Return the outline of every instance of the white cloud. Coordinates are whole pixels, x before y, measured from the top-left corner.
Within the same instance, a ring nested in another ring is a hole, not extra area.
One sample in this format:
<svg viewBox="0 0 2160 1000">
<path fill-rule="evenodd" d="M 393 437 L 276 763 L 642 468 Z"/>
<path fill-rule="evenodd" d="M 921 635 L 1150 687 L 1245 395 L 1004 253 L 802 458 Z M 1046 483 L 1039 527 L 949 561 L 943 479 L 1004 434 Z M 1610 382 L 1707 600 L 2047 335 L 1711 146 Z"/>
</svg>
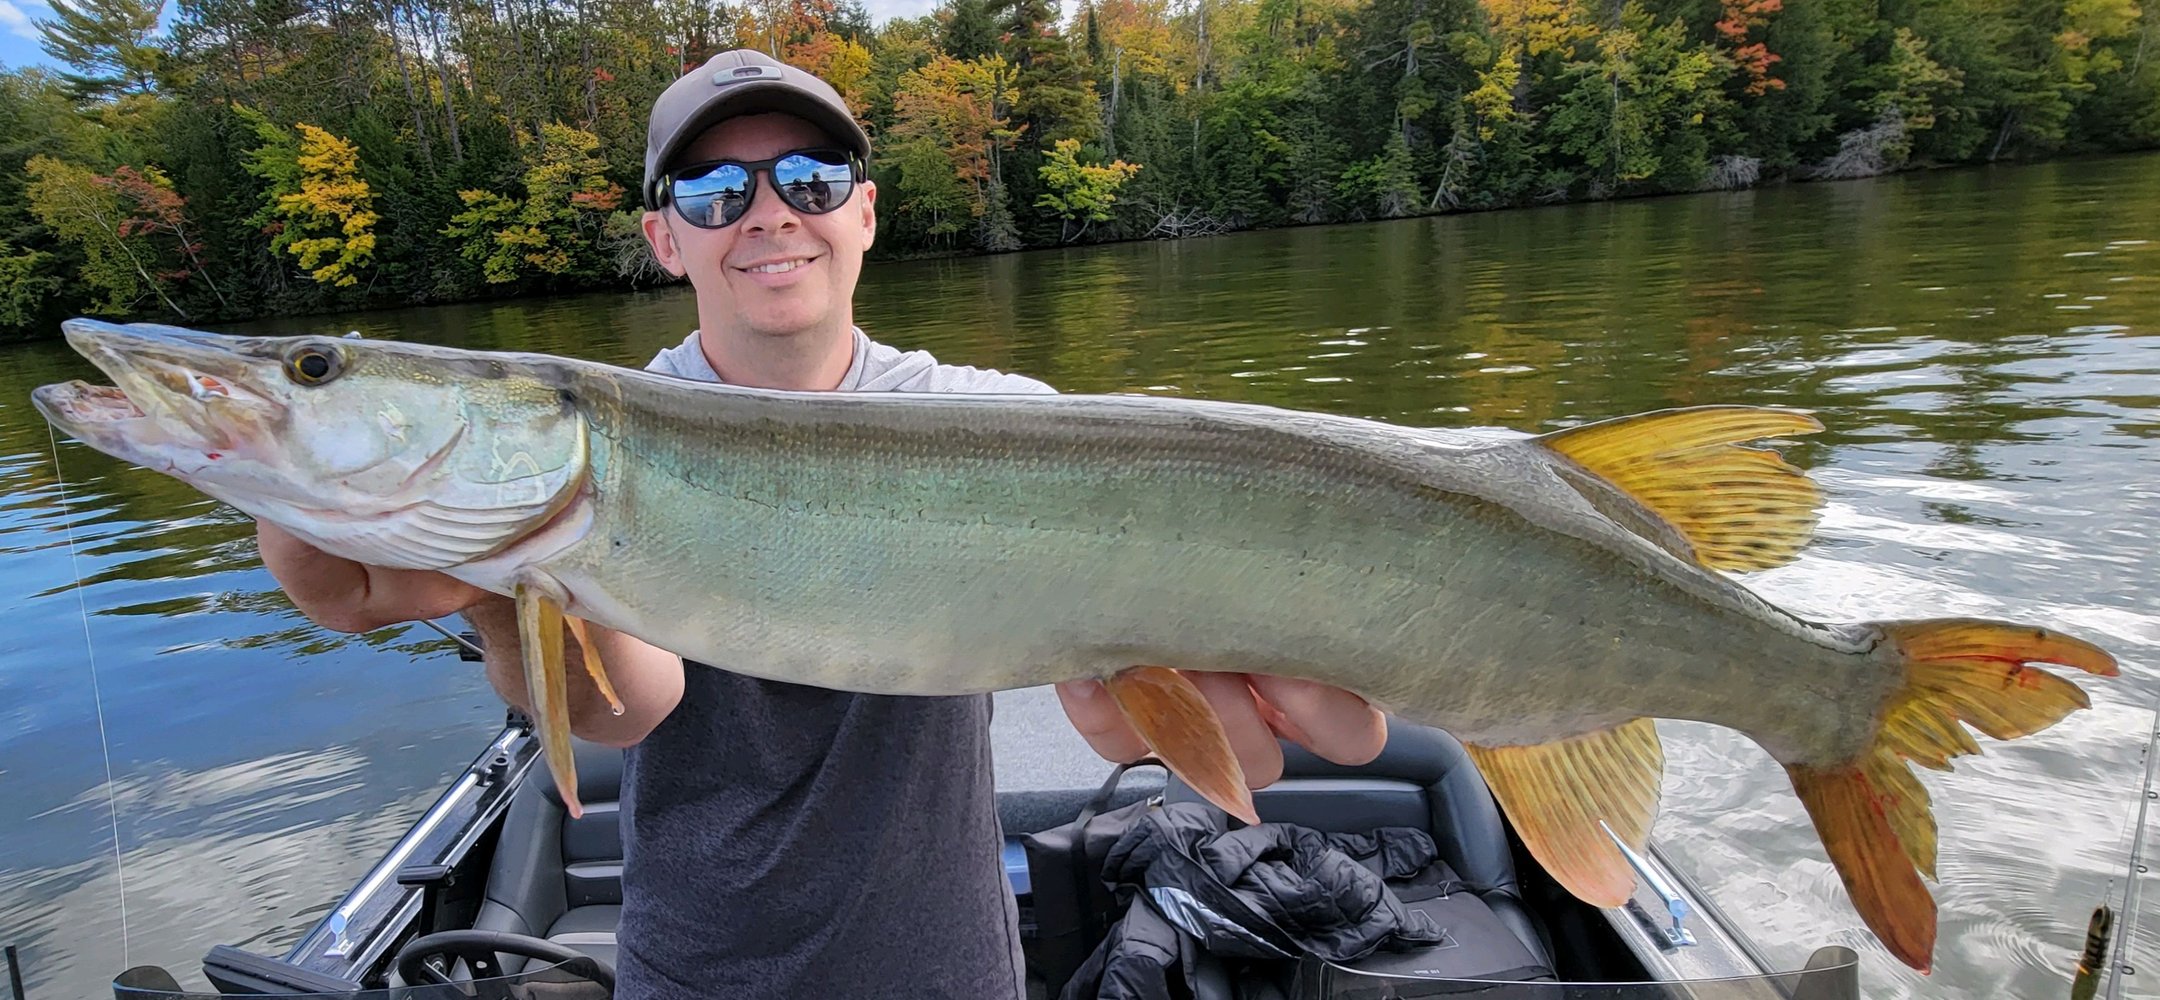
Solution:
<svg viewBox="0 0 2160 1000">
<path fill-rule="evenodd" d="M 41 36 L 37 26 L 26 12 L 10 0 L 0 0 L 0 26 L 15 35 L 34 41 L 39 40 Z"/>
<path fill-rule="evenodd" d="M 864 0 L 864 5 L 870 14 L 872 23 L 881 24 L 887 20 L 898 17 L 912 18 L 932 13 L 940 4 L 942 0 Z M 1074 0 L 1057 0 L 1060 24 L 1069 20 L 1075 5 Z M 8 1 L 0 0 L 0 4 Z"/>
<path fill-rule="evenodd" d="M 929 13 L 937 6 L 937 0 L 864 0 L 864 5 L 870 14 L 873 23 L 881 23 L 894 17 L 914 17 Z M 0 0 L 1 4 L 8 0 Z"/>
</svg>

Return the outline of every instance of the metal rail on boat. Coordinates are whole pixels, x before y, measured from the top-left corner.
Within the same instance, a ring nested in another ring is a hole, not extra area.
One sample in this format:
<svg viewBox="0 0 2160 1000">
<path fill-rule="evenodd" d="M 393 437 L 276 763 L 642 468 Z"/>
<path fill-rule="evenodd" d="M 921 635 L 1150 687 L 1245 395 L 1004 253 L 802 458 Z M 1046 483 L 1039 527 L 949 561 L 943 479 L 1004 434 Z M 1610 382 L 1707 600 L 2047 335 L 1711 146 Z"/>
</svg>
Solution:
<svg viewBox="0 0 2160 1000">
<path fill-rule="evenodd" d="M 538 745 L 525 727 L 508 723 L 409 830 L 337 905 L 283 956 L 282 962 L 314 972 L 343 977 L 379 962 L 423 903 L 424 889 L 400 880 L 400 873 L 413 865 L 440 865 L 463 856 L 511 804 L 513 794 L 537 759 Z"/>
</svg>

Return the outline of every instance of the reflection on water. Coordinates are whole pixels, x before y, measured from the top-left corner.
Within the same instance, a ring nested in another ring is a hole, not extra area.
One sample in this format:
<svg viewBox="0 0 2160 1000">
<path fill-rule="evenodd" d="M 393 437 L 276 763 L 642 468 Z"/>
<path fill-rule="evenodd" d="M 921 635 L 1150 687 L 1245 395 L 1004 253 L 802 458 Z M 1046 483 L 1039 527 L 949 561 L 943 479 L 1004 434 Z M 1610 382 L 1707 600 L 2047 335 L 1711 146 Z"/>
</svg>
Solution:
<svg viewBox="0 0 2160 1000">
<path fill-rule="evenodd" d="M 1976 613 L 2059 623 L 2124 654 L 2124 678 L 2086 681 L 2094 707 L 2047 732 L 1925 776 L 1942 832 L 1939 965 L 1926 979 L 1898 967 L 1861 931 L 1782 774 L 1755 746 L 1711 726 L 1670 724 L 1662 833 L 1683 865 L 1784 965 L 1829 942 L 1861 950 L 1871 996 L 2061 997 L 2092 905 L 2120 891 L 2142 745 L 2160 689 L 2152 539 L 2160 524 L 2160 160 L 2144 157 L 1879 180 L 869 268 L 857 319 L 878 338 L 961 362 L 1027 372 L 1069 391 L 1141 392 L 1262 402 L 1425 425 L 1541 428 L 1676 405 L 1744 401 L 1811 407 L 1830 428 L 1790 453 L 1823 481 L 1830 503 L 1818 542 L 1798 563 L 1748 578 L 1762 593 L 1803 613 L 1839 618 Z M 92 373 L 63 348 L 12 349 L 0 377 L 0 600 L 13 627 L 0 633 L 0 780 L 12 809 L 0 839 L 0 930 L 25 950 L 33 997 L 92 994 L 123 961 L 190 966 L 214 942 L 281 950 L 417 813 L 448 771 L 466 761 L 502 709 L 477 672 L 431 632 L 405 627 L 354 638 L 319 631 L 293 612 L 255 561 L 251 523 L 174 483 L 63 442 L 58 465 L 26 395 L 35 384 Z M 674 291 L 445 307 L 252 325 L 267 332 L 346 332 L 640 364 L 695 323 L 690 297 Z M 2136 913 L 2141 947 L 2128 961 L 2160 970 L 2160 916 Z M 129 916 L 124 952 L 118 923 L 122 873 Z"/>
</svg>

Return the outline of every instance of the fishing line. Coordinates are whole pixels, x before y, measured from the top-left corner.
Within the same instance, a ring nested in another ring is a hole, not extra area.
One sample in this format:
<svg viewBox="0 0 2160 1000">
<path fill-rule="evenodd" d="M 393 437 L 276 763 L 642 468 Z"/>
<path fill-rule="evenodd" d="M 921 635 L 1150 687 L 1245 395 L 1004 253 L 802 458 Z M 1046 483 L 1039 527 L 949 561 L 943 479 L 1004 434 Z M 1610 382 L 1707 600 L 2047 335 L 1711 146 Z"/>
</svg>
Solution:
<svg viewBox="0 0 2160 1000">
<path fill-rule="evenodd" d="M 114 782 L 109 741 L 85 600 L 76 541 L 72 526 L 72 512 L 60 463 L 56 437 L 52 426 L 47 424 L 52 457 L 75 580 L 74 587 L 83 628 L 106 777 L 106 785 L 119 894 L 123 966 L 129 965 L 129 943 L 124 870 L 120 837 L 117 820 L 117 794 Z"/>
</svg>

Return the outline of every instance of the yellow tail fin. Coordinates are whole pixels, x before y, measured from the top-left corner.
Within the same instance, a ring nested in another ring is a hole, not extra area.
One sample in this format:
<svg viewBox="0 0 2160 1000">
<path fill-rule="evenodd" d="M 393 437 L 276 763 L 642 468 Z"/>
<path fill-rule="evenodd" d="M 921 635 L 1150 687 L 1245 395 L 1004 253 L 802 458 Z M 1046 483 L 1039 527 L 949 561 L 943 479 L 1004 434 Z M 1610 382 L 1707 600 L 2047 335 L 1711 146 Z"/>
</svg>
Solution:
<svg viewBox="0 0 2160 1000">
<path fill-rule="evenodd" d="M 2090 703 L 2082 688 L 2031 663 L 2055 663 L 2109 677 L 2117 674 L 2115 659 L 2096 646 L 2040 628 L 1973 619 L 1940 619 L 1882 623 L 1878 626 L 1901 654 L 1907 671 L 1905 684 L 1892 696 L 1873 746 L 1858 760 L 1839 767 L 1787 766 L 1788 774 L 1860 916 L 1896 957 L 1923 973 L 1931 968 L 1936 926 L 1936 904 L 1920 877 L 1935 878 L 1936 830 L 1927 792 L 1905 760 L 1948 771 L 1951 758 L 1980 751 L 1961 723 L 2002 741 L 2042 730 Z"/>
</svg>

